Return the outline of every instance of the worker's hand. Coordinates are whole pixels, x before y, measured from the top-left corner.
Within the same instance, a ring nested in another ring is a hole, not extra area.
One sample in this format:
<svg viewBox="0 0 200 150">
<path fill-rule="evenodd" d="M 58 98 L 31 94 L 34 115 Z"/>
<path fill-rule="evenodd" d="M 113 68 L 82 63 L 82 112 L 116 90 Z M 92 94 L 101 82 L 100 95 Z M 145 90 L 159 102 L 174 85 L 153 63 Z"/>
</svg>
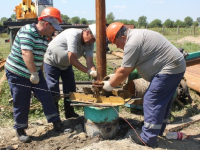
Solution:
<svg viewBox="0 0 200 150">
<path fill-rule="evenodd" d="M 38 84 L 39 82 L 39 77 L 37 72 L 33 72 L 32 74 L 31 72 L 30 81 L 34 84 Z"/>
<path fill-rule="evenodd" d="M 103 88 L 105 91 L 112 91 L 113 89 L 113 87 L 111 87 L 109 81 L 101 81 L 104 83 Z"/>
<path fill-rule="evenodd" d="M 95 77 L 97 77 L 97 71 L 89 70 L 87 72 L 90 76 Z"/>
<path fill-rule="evenodd" d="M 116 74 L 111 74 L 107 75 L 107 76 L 103 78 L 103 81 L 107 81 L 111 80 L 114 76 Z"/>
</svg>

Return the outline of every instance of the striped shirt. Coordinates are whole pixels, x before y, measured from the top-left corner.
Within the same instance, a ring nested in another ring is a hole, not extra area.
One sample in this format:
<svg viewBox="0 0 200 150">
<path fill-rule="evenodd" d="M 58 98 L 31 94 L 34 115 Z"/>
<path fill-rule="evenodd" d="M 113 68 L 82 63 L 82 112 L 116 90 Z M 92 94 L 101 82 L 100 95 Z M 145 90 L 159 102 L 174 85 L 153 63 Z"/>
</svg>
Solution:
<svg viewBox="0 0 200 150">
<path fill-rule="evenodd" d="M 43 63 L 43 58 L 46 51 L 48 45 L 47 38 L 45 37 L 43 37 L 39 34 L 35 24 L 30 24 L 23 26 L 18 32 L 12 46 L 11 52 L 8 57 L 5 66 L 5 68 L 11 72 L 18 75 L 26 78 L 30 78 L 30 74 L 31 75 L 27 67 L 26 66 L 24 61 L 22 57 L 22 51 L 20 50 L 28 50 L 32 51 L 34 57 L 34 61 L 36 68 L 37 71 L 39 71 Z"/>
</svg>

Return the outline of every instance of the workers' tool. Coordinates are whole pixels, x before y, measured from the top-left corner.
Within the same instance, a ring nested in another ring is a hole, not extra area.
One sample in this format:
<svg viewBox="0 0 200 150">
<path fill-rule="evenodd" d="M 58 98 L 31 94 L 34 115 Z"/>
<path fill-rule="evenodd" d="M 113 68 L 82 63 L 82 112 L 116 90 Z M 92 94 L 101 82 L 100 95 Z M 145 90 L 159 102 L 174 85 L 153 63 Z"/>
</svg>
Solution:
<svg viewBox="0 0 200 150">
<path fill-rule="evenodd" d="M 93 82 L 92 86 L 92 90 L 94 94 L 94 97 L 99 97 L 100 93 L 102 92 L 103 86 L 104 83 L 102 82 L 97 81 Z"/>
<path fill-rule="evenodd" d="M 102 103 L 102 105 L 106 104 L 111 105 L 124 105 L 125 102 L 123 98 L 121 97 L 113 96 L 105 97 L 107 96 L 102 96 L 94 97 L 94 95 L 92 94 L 78 93 L 72 92 L 74 93 L 70 93 L 70 100 L 73 102 L 88 103 L 93 103 L 97 104 L 97 102 L 100 106 Z"/>
</svg>

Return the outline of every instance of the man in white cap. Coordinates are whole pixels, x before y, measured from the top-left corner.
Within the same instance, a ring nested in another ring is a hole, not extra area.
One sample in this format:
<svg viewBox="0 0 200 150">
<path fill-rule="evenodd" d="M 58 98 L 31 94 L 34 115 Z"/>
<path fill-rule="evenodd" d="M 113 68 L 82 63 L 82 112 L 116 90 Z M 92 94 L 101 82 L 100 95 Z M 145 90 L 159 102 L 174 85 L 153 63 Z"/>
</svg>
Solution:
<svg viewBox="0 0 200 150">
<path fill-rule="evenodd" d="M 95 78 L 97 75 L 93 61 L 94 42 L 96 41 L 96 24 L 91 24 L 88 28 L 84 29 L 75 29 L 73 28 L 65 30 L 58 35 L 50 42 L 46 53 L 44 57 L 44 69 L 46 80 L 48 86 L 50 91 L 52 91 L 52 95 L 59 112 L 58 101 L 60 98 L 59 80 L 61 76 L 63 87 L 63 94 L 69 94 L 69 92 L 75 92 L 76 88 L 74 74 L 72 67 L 72 65 L 83 72 Z M 65 97 L 64 100 L 65 117 L 68 118 L 75 117 L 79 117 L 74 111 L 74 107 L 70 106 L 70 102 L 69 97 Z M 77 60 L 82 56 L 84 56 L 86 60 L 86 67 Z"/>
</svg>

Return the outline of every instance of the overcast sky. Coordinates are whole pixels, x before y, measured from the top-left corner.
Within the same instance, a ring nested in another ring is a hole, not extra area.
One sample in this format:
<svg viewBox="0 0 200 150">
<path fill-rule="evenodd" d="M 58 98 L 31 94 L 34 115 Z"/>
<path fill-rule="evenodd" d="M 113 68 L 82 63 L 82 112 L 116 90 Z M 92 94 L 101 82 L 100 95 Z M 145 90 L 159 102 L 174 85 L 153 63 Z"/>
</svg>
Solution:
<svg viewBox="0 0 200 150">
<path fill-rule="evenodd" d="M 163 22 L 167 19 L 174 21 L 178 19 L 184 22 L 184 18 L 190 16 L 195 22 L 198 16 L 200 18 L 200 0 L 105 0 L 106 4 L 106 14 L 112 12 L 116 19 L 123 19 L 132 20 L 138 21 L 139 16 L 146 16 L 149 23 L 155 19 L 159 19 Z M 85 18 L 88 20 L 95 20 L 95 0 L 54 0 L 54 6 L 60 10 L 62 14 L 67 15 L 71 18 L 77 16 L 81 18 Z M 0 11 L 1 9 L 0 18 L 5 17 L 9 18 L 15 12 L 13 11 L 16 5 L 17 5 L 23 0 L 0 0 Z"/>
</svg>

